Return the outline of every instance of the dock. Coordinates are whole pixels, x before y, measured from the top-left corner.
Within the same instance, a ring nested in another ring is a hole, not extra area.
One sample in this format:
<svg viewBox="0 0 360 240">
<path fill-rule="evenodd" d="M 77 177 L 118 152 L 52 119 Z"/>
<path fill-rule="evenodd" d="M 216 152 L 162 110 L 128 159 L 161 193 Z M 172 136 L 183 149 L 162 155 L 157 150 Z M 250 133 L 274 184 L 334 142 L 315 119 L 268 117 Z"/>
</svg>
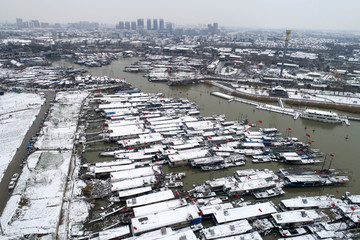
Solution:
<svg viewBox="0 0 360 240">
<path fill-rule="evenodd" d="M 227 100 L 230 102 L 235 101 L 256 106 L 256 109 L 264 110 L 272 112 L 277 113 L 293 116 L 294 121 L 295 120 L 299 118 L 302 112 L 291 108 L 285 108 L 283 102 L 281 98 L 278 98 L 278 100 L 279 106 L 274 105 L 270 104 L 262 104 L 258 102 L 250 100 L 238 98 L 224 93 L 216 92 L 211 92 L 210 94 Z M 350 120 L 360 121 L 360 118 L 356 117 L 346 116 L 342 116 L 342 122 L 346 124 L 344 125 L 350 126 Z"/>
</svg>

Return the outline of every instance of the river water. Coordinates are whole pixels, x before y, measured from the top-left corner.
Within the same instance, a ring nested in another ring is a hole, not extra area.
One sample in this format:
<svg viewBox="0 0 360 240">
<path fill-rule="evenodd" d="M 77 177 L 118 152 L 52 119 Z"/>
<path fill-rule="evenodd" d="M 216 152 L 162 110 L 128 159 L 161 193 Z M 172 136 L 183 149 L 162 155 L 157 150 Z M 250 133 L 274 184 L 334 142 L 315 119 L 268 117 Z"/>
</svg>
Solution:
<svg viewBox="0 0 360 240">
<path fill-rule="evenodd" d="M 209 94 L 213 91 L 222 91 L 217 87 L 211 86 L 204 84 L 194 84 L 186 86 L 169 86 L 165 83 L 158 83 L 150 82 L 144 77 L 142 73 L 133 73 L 123 72 L 124 67 L 138 60 L 138 58 L 120 58 L 109 65 L 97 68 L 92 68 L 88 69 L 90 74 L 97 76 L 101 76 L 105 75 L 111 77 L 124 79 L 134 87 L 140 88 L 142 92 L 162 93 L 167 97 L 183 97 L 188 99 L 197 103 L 200 109 L 202 116 L 210 116 L 214 114 L 225 114 L 227 120 L 238 120 L 246 117 L 250 123 L 256 123 L 257 127 L 276 127 L 284 135 L 290 135 L 297 138 L 302 141 L 313 141 L 312 148 L 319 149 L 326 154 L 332 154 L 335 156 L 331 162 L 329 156 L 325 164 L 325 168 L 329 167 L 331 163 L 331 168 L 347 171 L 350 180 L 347 184 L 328 187 L 302 188 L 285 188 L 286 194 L 281 197 L 271 199 L 276 205 L 282 198 L 289 198 L 300 195 L 316 196 L 322 194 L 331 194 L 339 198 L 348 191 L 354 194 L 360 194 L 360 158 L 360 121 L 350 121 L 351 125 L 322 123 L 299 118 L 295 120 L 290 116 L 256 109 L 255 106 L 245 104 L 237 102 L 230 102 Z M 190 190 L 193 184 L 202 183 L 208 179 L 231 175 L 238 169 L 242 169 L 255 168 L 262 169 L 266 168 L 274 170 L 287 167 L 304 167 L 302 166 L 287 165 L 275 162 L 259 164 L 254 164 L 249 160 L 245 166 L 236 167 L 218 171 L 210 172 L 205 172 L 189 167 L 171 168 L 164 166 L 165 170 L 174 172 L 187 171 L 187 175 L 184 179 L 184 190 Z M 60 66 L 65 67 L 69 66 L 80 67 L 68 59 L 53 60 L 53 66 Z M 85 155 L 87 160 L 91 162 L 104 161 L 104 158 L 98 158 L 98 152 L 90 152 Z M 322 167 L 322 164 L 310 166 L 315 169 Z M 306 138 L 306 133 L 310 134 L 310 138 Z M 347 113 L 337 112 L 343 115 Z M 260 119 L 263 123 L 258 123 Z M 360 116 L 352 114 L 354 116 Z"/>
</svg>

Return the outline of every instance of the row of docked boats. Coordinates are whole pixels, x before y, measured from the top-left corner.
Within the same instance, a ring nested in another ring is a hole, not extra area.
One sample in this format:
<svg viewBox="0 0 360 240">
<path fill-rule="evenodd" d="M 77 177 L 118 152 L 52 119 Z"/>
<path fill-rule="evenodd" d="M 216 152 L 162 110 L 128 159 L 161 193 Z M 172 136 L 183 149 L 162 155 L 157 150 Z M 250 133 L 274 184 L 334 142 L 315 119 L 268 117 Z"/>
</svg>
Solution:
<svg viewBox="0 0 360 240">
<path fill-rule="evenodd" d="M 118 58 L 118 55 L 114 53 L 108 53 L 110 52 L 104 53 L 91 53 L 91 54 L 79 52 L 78 53 L 74 53 L 74 57 L 75 59 L 74 63 L 81 65 L 85 65 L 87 67 L 101 67 L 101 66 L 110 64 L 112 61 Z"/>
<path fill-rule="evenodd" d="M 113 203 L 108 209 L 103 209 L 101 221 L 116 213 L 123 215 L 127 213 L 131 216 L 128 223 L 95 232 L 87 232 L 87 236 L 81 237 L 112 236 L 104 239 L 120 238 L 127 239 L 163 239 L 176 239 L 180 236 L 192 239 L 263 239 L 263 236 L 273 233 L 280 239 L 355 239 L 360 236 L 356 231 L 358 224 L 358 216 L 360 212 L 359 200 L 360 196 L 348 193 L 340 199 L 331 195 L 309 196 L 300 196 L 281 200 L 278 206 L 270 201 L 245 201 L 241 199 L 231 202 L 226 198 L 216 195 L 199 194 L 199 198 L 185 197 L 178 192 L 162 188 L 155 191 L 122 200 L 121 206 L 114 207 Z M 213 226 L 204 227 L 202 223 L 206 219 L 215 222 Z"/>
<path fill-rule="evenodd" d="M 303 203 L 315 201 L 308 197 L 302 197 L 303 205 L 299 206 L 293 205 L 293 209 L 275 205 L 270 201 L 244 202 L 241 197 L 251 195 L 258 199 L 264 199 L 285 194 L 284 187 L 291 186 L 309 186 L 303 176 L 312 176 L 323 180 L 313 186 L 322 186 L 346 183 L 349 179 L 332 170 L 317 170 L 305 169 L 300 170 L 282 169 L 276 172 L 268 169 L 244 169 L 235 171 L 234 176 L 210 179 L 188 191 L 181 190 L 186 172 L 172 173 L 166 172 L 163 166 L 168 163 L 171 167 L 186 166 L 208 170 L 215 170 L 227 167 L 244 165 L 248 158 L 287 162 L 280 157 L 288 156 L 295 157 L 294 153 L 300 156 L 314 157 L 319 153 L 310 149 L 308 145 L 293 138 L 281 137 L 276 128 L 252 130 L 252 125 L 236 121 L 225 121 L 224 116 L 201 117 L 195 112 L 199 110 L 196 105 L 184 99 L 174 99 L 164 98 L 158 94 L 128 93 L 107 95 L 98 95 L 92 101 L 104 118 L 100 122 L 102 130 L 99 136 L 117 146 L 116 150 L 101 153 L 102 156 L 113 157 L 113 161 L 98 162 L 92 165 L 82 166 L 96 178 L 106 179 L 105 184 L 111 194 L 109 200 L 115 203 L 100 209 L 99 219 L 104 220 L 111 218 L 122 219 L 121 223 L 114 222 L 109 226 L 91 234 L 100 237 L 134 239 L 199 239 L 217 239 L 221 238 L 238 239 L 261 239 L 264 234 L 278 229 L 283 237 L 299 234 L 316 237 L 310 227 L 315 224 L 330 224 L 344 221 L 345 216 L 340 209 L 340 201 L 347 205 L 352 204 L 347 201 L 339 200 L 329 196 L 329 209 L 336 209 L 338 216 L 333 219 L 319 207 L 309 207 Z M 204 218 L 213 219 L 215 226 L 204 228 L 201 223 Z M 342 236 L 350 236 L 349 229 L 355 228 L 348 221 L 347 226 L 341 232 Z M 325 203 L 322 195 L 320 203 Z"/>
</svg>

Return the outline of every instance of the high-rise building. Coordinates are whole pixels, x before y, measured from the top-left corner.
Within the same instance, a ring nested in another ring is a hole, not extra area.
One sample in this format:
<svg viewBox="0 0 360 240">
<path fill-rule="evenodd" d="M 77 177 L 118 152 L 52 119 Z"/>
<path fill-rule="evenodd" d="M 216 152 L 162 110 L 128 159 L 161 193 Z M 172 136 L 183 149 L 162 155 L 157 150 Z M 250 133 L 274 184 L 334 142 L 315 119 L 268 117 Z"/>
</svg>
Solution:
<svg viewBox="0 0 360 240">
<path fill-rule="evenodd" d="M 218 33 L 219 29 L 218 28 L 218 23 L 213 23 L 213 25 L 214 33 Z"/>
<path fill-rule="evenodd" d="M 116 28 L 121 30 L 125 29 L 125 26 L 124 21 L 119 21 L 119 23 L 116 27 Z"/>
<path fill-rule="evenodd" d="M 49 28 L 50 26 L 50 24 L 45 22 L 41 22 L 40 24 L 41 28 Z"/>
<path fill-rule="evenodd" d="M 125 23 L 125 28 L 126 30 L 130 30 L 130 23 L 131 22 L 127 21 Z"/>
<path fill-rule="evenodd" d="M 166 28 L 167 32 L 172 33 L 173 31 L 172 27 L 172 23 L 168 22 L 166 24 Z"/>
<path fill-rule="evenodd" d="M 133 21 L 131 23 L 131 30 L 136 30 L 136 23 L 137 22 Z"/>
<path fill-rule="evenodd" d="M 18 26 L 22 26 L 23 24 L 22 18 L 16 18 L 16 22 Z"/>
<path fill-rule="evenodd" d="M 209 33 L 213 34 L 217 34 L 219 31 L 218 27 L 218 23 L 214 23 L 212 24 L 208 24 L 208 29 Z"/>
<path fill-rule="evenodd" d="M 161 31 L 165 30 L 164 19 L 160 19 L 159 22 L 159 27 L 160 31 Z"/>
<path fill-rule="evenodd" d="M 147 19 L 147 30 L 151 30 L 152 29 L 151 24 L 151 19 Z"/>
<path fill-rule="evenodd" d="M 144 29 L 144 19 L 137 19 L 137 29 L 139 30 Z"/>
<path fill-rule="evenodd" d="M 158 20 L 157 19 L 153 19 L 153 30 L 158 30 Z"/>
<path fill-rule="evenodd" d="M 31 23 L 32 21 L 32 26 L 35 28 L 40 28 L 40 22 L 37 20 L 32 20 Z"/>
</svg>

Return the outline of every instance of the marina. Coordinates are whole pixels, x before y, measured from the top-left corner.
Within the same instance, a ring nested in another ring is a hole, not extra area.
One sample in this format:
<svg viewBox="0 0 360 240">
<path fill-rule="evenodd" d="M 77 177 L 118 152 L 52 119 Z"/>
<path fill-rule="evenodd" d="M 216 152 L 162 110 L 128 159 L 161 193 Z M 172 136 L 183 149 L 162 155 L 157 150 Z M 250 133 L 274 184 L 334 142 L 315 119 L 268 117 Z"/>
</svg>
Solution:
<svg viewBox="0 0 360 240">
<path fill-rule="evenodd" d="M 343 208 L 347 203 L 340 199 L 328 196 L 308 197 L 299 197 L 295 199 L 283 200 L 279 206 L 270 201 L 258 202 L 243 202 L 242 196 L 248 198 L 252 195 L 258 199 L 270 199 L 281 195 L 285 197 L 289 187 L 297 186 L 306 187 L 323 187 L 338 184 L 345 184 L 350 181 L 347 176 L 341 175 L 335 170 L 303 168 L 290 168 L 290 166 L 309 164 L 323 164 L 326 156 L 316 149 L 312 151 L 311 144 L 302 142 L 295 138 L 281 136 L 277 128 L 262 128 L 256 129 L 250 124 L 239 121 L 226 121 L 221 115 L 204 118 L 200 116 L 194 117 L 190 112 L 198 107 L 194 105 L 184 111 L 175 111 L 178 100 L 154 94 L 146 94 L 147 102 L 141 101 L 142 97 L 127 95 L 127 99 L 123 101 L 124 107 L 138 109 L 127 116 L 132 117 L 140 116 L 141 120 L 136 122 L 135 126 L 142 131 L 122 136 L 123 140 L 109 137 L 114 130 L 113 126 L 131 126 L 126 119 L 107 119 L 104 125 L 99 124 L 102 129 L 101 137 L 103 141 L 118 145 L 118 149 L 111 153 L 102 152 L 98 155 L 118 159 L 107 162 L 100 162 L 93 165 L 83 165 L 84 170 L 98 172 L 92 177 L 110 179 L 110 190 L 126 203 L 126 214 L 130 214 L 130 223 L 131 234 L 141 236 L 157 229 L 170 226 L 174 229 L 180 229 L 199 224 L 204 219 L 212 219 L 217 226 L 203 228 L 199 234 L 200 238 L 209 239 L 239 237 L 244 238 L 252 236 L 256 239 L 263 239 L 257 231 L 263 232 L 278 228 L 281 236 L 294 237 L 299 235 L 317 237 L 306 227 L 321 223 L 332 223 L 332 218 L 325 213 L 326 209 L 340 208 L 350 220 L 349 213 Z M 217 172 L 234 166 L 239 170 L 234 170 L 234 175 L 207 180 L 187 192 L 182 184 L 169 191 L 169 186 L 183 177 L 185 181 L 188 177 L 189 168 L 199 168 L 203 171 Z M 278 170 L 246 168 L 250 158 L 258 160 L 268 159 L 263 164 L 279 163 L 292 165 Z M 158 127 L 162 129 L 161 125 L 170 125 L 174 123 L 177 131 L 176 135 L 169 134 L 169 131 L 157 132 Z M 147 103 L 158 114 L 151 116 L 146 113 Z M 259 230 L 259 220 L 273 222 L 273 226 L 268 224 Z M 134 97 L 142 104 L 136 106 L 126 105 Z M 185 168 L 185 173 L 177 175 L 171 171 Z M 123 100 L 122 93 L 111 97 L 116 103 L 118 98 Z M 316 162 L 309 162 L 314 158 L 323 160 Z M 228 201 L 228 199 L 238 199 L 238 203 Z M 107 101 L 111 106 L 111 100 L 103 94 Z M 103 102 L 102 109 L 113 109 L 105 107 Z M 336 217 L 336 221 L 341 221 L 341 217 Z M 325 212 L 320 212 L 313 209 L 321 209 Z M 232 162 L 242 164 L 228 165 Z M 118 208 L 121 213 L 125 208 Z M 156 106 L 151 104 L 157 102 Z"/>
<path fill-rule="evenodd" d="M 198 105 L 186 98 L 171 97 L 171 93 L 139 93 L 135 91 L 112 93 L 94 93 L 95 97 L 89 99 L 84 115 L 85 128 L 78 133 L 79 147 L 84 153 L 80 171 L 86 182 L 84 189 L 93 188 L 91 194 L 85 193 L 86 197 L 95 201 L 82 233 L 74 230 L 71 233 L 72 238 L 109 235 L 116 237 L 129 237 L 134 234 L 144 238 L 169 226 L 173 227 L 169 236 L 187 236 L 194 239 L 202 236 L 201 229 L 209 229 L 209 235 L 218 231 L 223 232 L 227 238 L 274 239 L 280 235 L 293 236 L 303 234 L 316 239 L 320 236 L 335 236 L 334 231 L 323 228 L 322 232 L 311 231 L 313 225 L 339 223 L 346 217 L 341 235 L 351 237 L 350 229 L 355 232 L 357 208 L 338 198 L 331 199 L 321 216 L 325 216 L 321 221 L 304 221 L 307 223 L 294 223 L 291 219 L 287 222 L 301 225 L 306 230 L 281 227 L 281 232 L 267 222 L 275 221 L 272 214 L 285 213 L 281 217 L 288 218 L 285 212 L 311 210 L 305 205 L 295 206 L 296 210 L 280 210 L 277 205 L 280 200 L 299 195 L 298 190 L 293 190 L 292 186 L 301 186 L 301 192 L 309 192 L 316 197 L 319 193 L 334 192 L 333 185 L 338 189 L 351 189 L 353 183 L 347 175 L 333 169 L 326 172 L 328 167 L 336 168 L 338 163 L 333 157 L 319 151 L 323 149 L 319 140 L 313 140 L 318 132 L 305 130 L 303 139 L 294 138 L 293 126 L 288 127 L 271 125 L 267 126 L 257 116 L 255 121 L 250 122 L 233 115 L 228 121 L 224 115 L 208 115 L 203 117 L 200 113 L 204 111 L 203 105 Z M 252 229 L 245 231 L 234 231 L 233 222 L 246 220 Z M 292 171 L 293 166 L 308 164 L 315 169 L 303 171 Z M 335 209 L 342 212 L 334 218 L 329 213 L 329 218 L 325 217 L 327 209 Z M 242 200 L 255 198 L 260 199 L 270 199 L 275 202 L 251 202 Z M 234 107 L 235 101 L 218 103 Z M 180 216 L 169 221 L 168 216 L 175 214 Z M 210 225 L 219 226 L 218 230 L 212 229 L 207 221 L 211 221 Z M 123 225 L 118 233 L 111 230 Z M 200 226 L 200 222 L 206 222 L 205 228 Z M 170 196 L 162 196 L 166 191 Z M 320 194 L 319 199 L 326 198 Z"/>
<path fill-rule="evenodd" d="M 0 27 L 0 239 L 133 240 L 240 240 L 360 240 L 359 144 L 360 140 L 360 39 L 357 10 L 360 6 L 353 0 L 346 2 L 302 3 L 260 0 L 260 4 L 249 1 L 234 1 L 230 3 L 184 1 L 180 3 L 145 1 L 141 3 L 110 0 L 106 3 L 59 2 L 55 5 L 24 1 L 20 6 L 13 1 L 3 0 Z"/>
</svg>

